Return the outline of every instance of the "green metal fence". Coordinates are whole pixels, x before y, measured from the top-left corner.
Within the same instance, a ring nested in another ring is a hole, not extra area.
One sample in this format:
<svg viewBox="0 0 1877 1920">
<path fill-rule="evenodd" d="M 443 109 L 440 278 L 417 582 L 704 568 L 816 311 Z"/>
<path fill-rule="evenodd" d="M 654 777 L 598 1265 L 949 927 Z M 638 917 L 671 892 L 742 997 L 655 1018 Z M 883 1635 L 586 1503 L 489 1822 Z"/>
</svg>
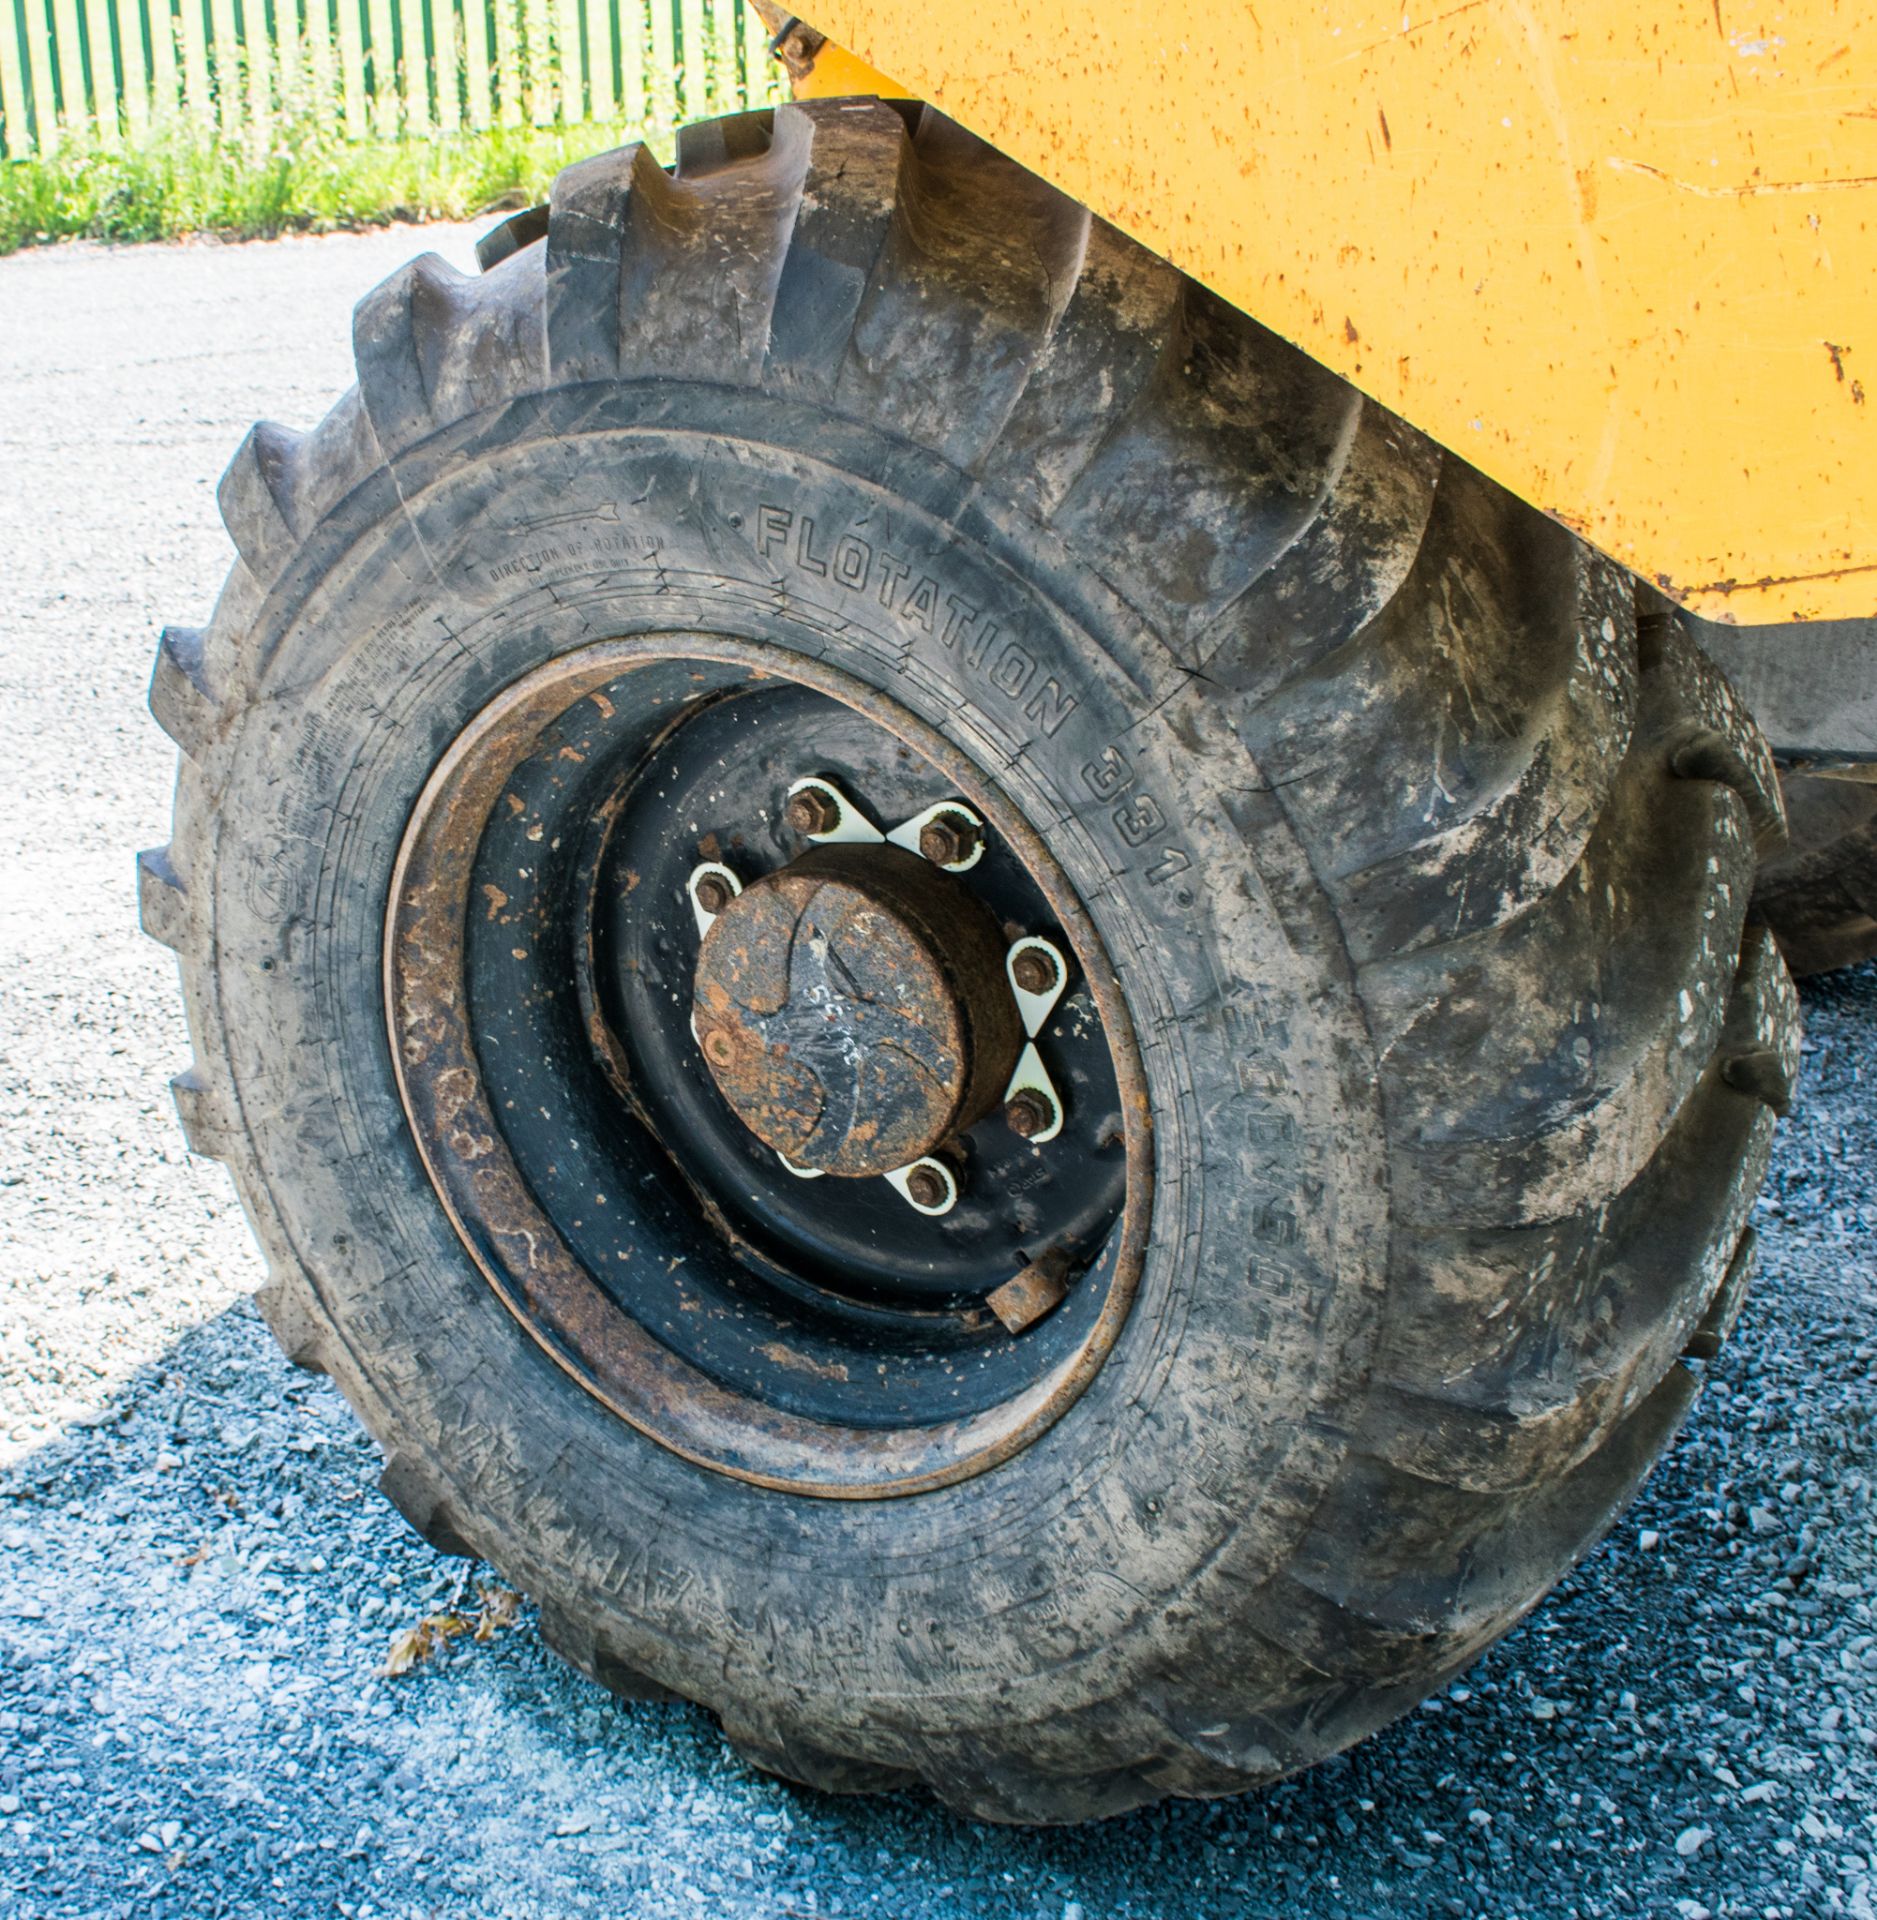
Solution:
<svg viewBox="0 0 1877 1920">
<path fill-rule="evenodd" d="M 113 147 L 174 123 L 227 136 L 274 137 L 281 128 L 310 121 L 354 139 L 403 137 L 492 127 L 618 121 L 629 131 L 730 111 L 779 97 L 782 76 L 767 54 L 767 32 L 743 0 L 0 0 L 0 157 L 20 159 L 75 135 Z"/>
</svg>

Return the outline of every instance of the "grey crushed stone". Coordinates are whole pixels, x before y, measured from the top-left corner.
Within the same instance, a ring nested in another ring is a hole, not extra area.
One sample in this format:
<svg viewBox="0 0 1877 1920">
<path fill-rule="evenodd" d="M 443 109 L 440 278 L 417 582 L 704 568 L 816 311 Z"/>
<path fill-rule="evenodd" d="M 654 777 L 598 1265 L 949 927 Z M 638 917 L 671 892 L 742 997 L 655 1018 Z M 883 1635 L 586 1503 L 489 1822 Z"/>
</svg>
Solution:
<svg viewBox="0 0 1877 1920">
<path fill-rule="evenodd" d="M 467 266 L 469 233 L 460 227 L 227 248 L 64 249 L 0 260 L 0 712 L 7 717 L 0 902 L 0 1913 L 37 1916 L 276 1916 L 857 1915 L 1104 1920 L 1271 1915 L 1877 1915 L 1877 1555 L 1874 1551 L 1872 1076 L 1877 1079 L 1877 968 L 1808 987 L 1807 1083 L 1762 1206 L 1763 1276 L 1679 1444 L 1608 1540 L 1545 1607 L 1443 1697 L 1317 1774 L 1249 1799 L 1162 1807 L 1080 1831 L 1029 1833 L 966 1826 L 919 1796 L 838 1802 L 789 1789 L 742 1766 L 698 1710 L 617 1704 L 547 1655 L 529 1621 L 398 1682 L 375 1677 L 390 1634 L 457 1592 L 466 1572 L 415 1541 L 373 1490 L 376 1456 L 329 1385 L 286 1367 L 245 1298 L 260 1269 L 222 1170 L 184 1154 L 164 1082 L 188 1056 L 170 958 L 136 932 L 129 851 L 164 837 L 172 757 L 141 706 L 158 624 L 201 620 L 227 561 L 213 481 L 251 418 L 309 425 L 344 384 L 352 299 L 423 245 Z"/>
</svg>

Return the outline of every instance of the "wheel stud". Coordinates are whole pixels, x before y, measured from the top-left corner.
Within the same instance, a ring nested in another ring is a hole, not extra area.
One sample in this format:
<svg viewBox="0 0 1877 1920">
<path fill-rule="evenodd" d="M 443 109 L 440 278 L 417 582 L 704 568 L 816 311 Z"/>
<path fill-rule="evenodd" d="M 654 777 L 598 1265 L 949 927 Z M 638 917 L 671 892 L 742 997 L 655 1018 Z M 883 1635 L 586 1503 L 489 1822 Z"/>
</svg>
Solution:
<svg viewBox="0 0 1877 1920">
<path fill-rule="evenodd" d="M 956 865 L 970 859 L 982 844 L 982 833 L 977 823 L 958 811 L 937 815 L 920 830 L 918 844 L 920 855 L 931 863 L 944 867 Z"/>
<path fill-rule="evenodd" d="M 804 787 L 790 797 L 785 812 L 786 824 L 797 833 L 809 837 L 831 833 L 841 824 L 842 812 L 839 803 L 827 791 L 814 787 Z"/>
<path fill-rule="evenodd" d="M 1038 1089 L 1025 1088 L 1010 1099 L 1005 1108 L 1005 1119 L 1010 1130 L 1021 1139 L 1030 1139 L 1050 1128 L 1056 1117 L 1054 1103 Z"/>
<path fill-rule="evenodd" d="M 695 899 L 699 907 L 706 913 L 714 915 L 722 912 L 734 897 L 728 884 L 720 875 L 707 872 L 697 881 L 693 890 Z"/>
<path fill-rule="evenodd" d="M 931 1208 L 939 1207 L 948 1196 L 948 1187 L 942 1175 L 932 1166 L 920 1165 L 908 1176 L 907 1189 L 909 1195 L 919 1206 Z"/>
<path fill-rule="evenodd" d="M 886 1180 L 916 1210 L 931 1216 L 943 1216 L 954 1208 L 961 1194 L 963 1177 L 961 1164 L 953 1154 L 928 1155 L 885 1176 Z"/>
<path fill-rule="evenodd" d="M 1011 962 L 1012 977 L 1016 986 L 1024 992 L 1041 995 L 1049 992 L 1057 983 L 1059 969 L 1053 955 L 1038 947 L 1026 947 Z"/>
</svg>

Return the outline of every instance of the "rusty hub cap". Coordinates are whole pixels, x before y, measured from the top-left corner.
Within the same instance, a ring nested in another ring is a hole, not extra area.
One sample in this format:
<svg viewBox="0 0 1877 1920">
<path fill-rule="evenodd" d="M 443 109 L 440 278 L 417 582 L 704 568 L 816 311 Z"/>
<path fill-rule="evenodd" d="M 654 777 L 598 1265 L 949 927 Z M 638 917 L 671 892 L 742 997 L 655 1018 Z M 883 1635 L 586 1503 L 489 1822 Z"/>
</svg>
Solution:
<svg viewBox="0 0 1877 1920">
<path fill-rule="evenodd" d="M 981 1118 L 1014 1067 L 1021 1037 L 1016 1009 L 1000 978 L 1002 943 L 988 913 L 952 878 L 898 848 L 819 848 L 745 889 L 714 922 L 699 952 L 694 1008 L 700 1043 L 716 1085 L 745 1126 L 797 1166 L 848 1177 L 877 1176 L 907 1165 Z"/>
</svg>

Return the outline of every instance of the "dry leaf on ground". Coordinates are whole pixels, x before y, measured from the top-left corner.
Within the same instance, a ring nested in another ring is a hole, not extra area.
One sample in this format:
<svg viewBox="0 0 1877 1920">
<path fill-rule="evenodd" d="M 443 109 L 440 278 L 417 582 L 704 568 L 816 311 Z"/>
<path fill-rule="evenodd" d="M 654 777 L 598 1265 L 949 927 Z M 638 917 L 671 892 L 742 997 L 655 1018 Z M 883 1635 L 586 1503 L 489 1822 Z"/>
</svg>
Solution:
<svg viewBox="0 0 1877 1920">
<path fill-rule="evenodd" d="M 483 1587 L 479 1591 L 480 1606 L 473 1636 L 476 1643 L 487 1643 L 500 1629 L 513 1625 L 518 1615 L 521 1597 L 517 1592 L 504 1588 Z"/>
<path fill-rule="evenodd" d="M 478 1590 L 479 1606 L 470 1614 L 453 1607 L 428 1614 L 412 1626 L 397 1631 L 390 1641 L 380 1677 L 399 1677 L 438 1654 L 452 1639 L 468 1634 L 475 1644 L 486 1644 L 500 1629 L 512 1625 L 518 1616 L 521 1596 L 513 1590 L 485 1585 Z"/>
</svg>

